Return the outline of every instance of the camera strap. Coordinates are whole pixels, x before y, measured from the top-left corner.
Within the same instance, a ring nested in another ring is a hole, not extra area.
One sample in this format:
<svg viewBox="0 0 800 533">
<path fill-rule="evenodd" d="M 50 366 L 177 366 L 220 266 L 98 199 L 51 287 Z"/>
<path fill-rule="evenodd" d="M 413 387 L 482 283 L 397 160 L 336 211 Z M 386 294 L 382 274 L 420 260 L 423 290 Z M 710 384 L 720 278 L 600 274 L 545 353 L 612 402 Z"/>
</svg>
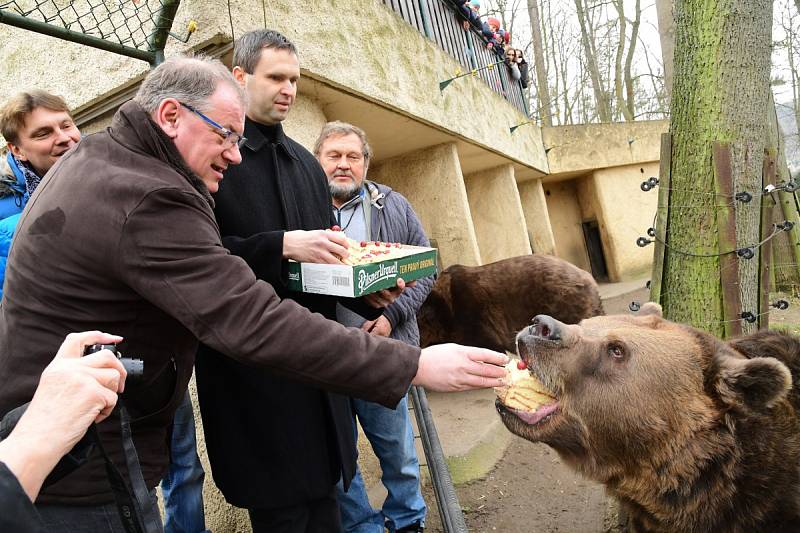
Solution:
<svg viewBox="0 0 800 533">
<path fill-rule="evenodd" d="M 121 422 L 121 440 L 130 482 L 129 486 L 119 469 L 110 458 L 101 441 L 94 423 L 89 430 L 90 437 L 101 453 L 104 460 L 109 481 L 122 523 L 127 533 L 163 533 L 163 527 L 160 523 L 158 512 L 150 512 L 153 504 L 144 481 L 140 465 L 133 441 L 130 425 L 130 417 L 120 397 L 117 404 Z"/>
</svg>

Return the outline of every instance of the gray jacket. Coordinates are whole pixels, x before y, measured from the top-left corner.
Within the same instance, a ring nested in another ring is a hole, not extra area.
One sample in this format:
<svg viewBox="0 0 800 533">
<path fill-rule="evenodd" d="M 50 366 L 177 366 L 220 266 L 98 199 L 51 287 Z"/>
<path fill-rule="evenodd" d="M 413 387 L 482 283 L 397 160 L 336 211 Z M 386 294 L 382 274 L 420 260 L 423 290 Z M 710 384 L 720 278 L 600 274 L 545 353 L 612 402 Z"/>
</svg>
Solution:
<svg viewBox="0 0 800 533">
<path fill-rule="evenodd" d="M 370 234 L 372 240 L 387 242 L 397 242 L 425 247 L 430 245 L 419 220 L 408 200 L 401 194 L 384 185 L 366 181 L 366 186 L 370 199 Z M 391 337 L 415 346 L 419 346 L 419 331 L 416 319 L 416 315 L 434 285 L 434 277 L 418 279 L 415 287 L 407 288 L 395 302 L 385 309 L 384 313 L 392 327 Z"/>
</svg>

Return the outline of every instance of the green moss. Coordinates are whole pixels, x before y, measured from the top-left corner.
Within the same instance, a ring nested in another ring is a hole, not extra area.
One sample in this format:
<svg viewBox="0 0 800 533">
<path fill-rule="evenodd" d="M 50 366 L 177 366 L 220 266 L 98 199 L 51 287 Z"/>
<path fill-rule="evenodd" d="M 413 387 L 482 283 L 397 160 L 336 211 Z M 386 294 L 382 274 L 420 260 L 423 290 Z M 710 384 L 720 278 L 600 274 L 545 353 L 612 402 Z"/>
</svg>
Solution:
<svg viewBox="0 0 800 533">
<path fill-rule="evenodd" d="M 448 457 L 447 462 L 453 482 L 457 485 L 484 477 L 503 456 L 513 436 L 505 427 L 499 427 L 483 441 L 479 443 L 463 456 Z"/>
</svg>

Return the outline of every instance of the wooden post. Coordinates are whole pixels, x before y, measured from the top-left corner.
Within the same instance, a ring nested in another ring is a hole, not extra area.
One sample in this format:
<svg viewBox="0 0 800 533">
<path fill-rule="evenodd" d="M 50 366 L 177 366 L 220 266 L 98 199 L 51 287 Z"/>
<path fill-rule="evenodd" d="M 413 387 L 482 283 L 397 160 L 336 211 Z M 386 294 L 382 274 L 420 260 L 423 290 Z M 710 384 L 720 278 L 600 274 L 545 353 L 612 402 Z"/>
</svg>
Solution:
<svg viewBox="0 0 800 533">
<path fill-rule="evenodd" d="M 712 148 L 712 157 L 716 192 L 724 198 L 724 203 L 730 206 L 719 209 L 717 216 L 719 239 L 719 250 L 722 255 L 719 259 L 723 302 L 723 313 L 725 337 L 730 338 L 742 334 L 741 315 L 742 311 L 739 287 L 739 273 L 738 264 L 739 258 L 736 253 L 725 253 L 738 248 L 736 240 L 736 224 L 735 203 L 732 180 L 730 145 L 726 143 L 714 142 Z"/>
<path fill-rule="evenodd" d="M 670 178 L 671 166 L 671 156 L 672 138 L 670 133 L 662 133 L 661 138 L 659 173 L 658 198 L 655 227 L 656 235 L 656 240 L 654 248 L 654 256 L 650 287 L 650 301 L 663 304 L 661 298 L 665 256 L 665 246 L 667 231 L 667 227 L 671 182 Z"/>
</svg>

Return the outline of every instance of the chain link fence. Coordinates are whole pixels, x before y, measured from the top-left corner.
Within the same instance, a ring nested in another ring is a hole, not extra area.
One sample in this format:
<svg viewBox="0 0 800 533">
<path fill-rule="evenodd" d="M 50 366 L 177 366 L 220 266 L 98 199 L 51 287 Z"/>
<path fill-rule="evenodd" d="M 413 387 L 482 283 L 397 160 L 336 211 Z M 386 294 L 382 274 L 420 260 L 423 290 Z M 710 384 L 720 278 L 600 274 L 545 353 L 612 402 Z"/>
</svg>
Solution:
<svg viewBox="0 0 800 533">
<path fill-rule="evenodd" d="M 180 0 L 0 0 L 0 22 L 25 29 L 102 49 L 156 64 L 163 60 L 163 52 Z M 194 26 L 190 23 L 189 33 L 194 32 Z"/>
</svg>

